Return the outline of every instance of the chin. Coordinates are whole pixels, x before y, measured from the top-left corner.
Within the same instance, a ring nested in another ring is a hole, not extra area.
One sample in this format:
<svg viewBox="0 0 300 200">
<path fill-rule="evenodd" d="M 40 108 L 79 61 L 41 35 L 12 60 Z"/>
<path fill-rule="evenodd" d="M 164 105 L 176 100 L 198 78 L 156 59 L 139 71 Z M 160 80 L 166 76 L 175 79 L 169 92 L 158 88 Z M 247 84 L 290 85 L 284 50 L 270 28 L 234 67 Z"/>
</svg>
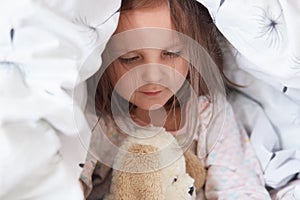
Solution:
<svg viewBox="0 0 300 200">
<path fill-rule="evenodd" d="M 139 101 L 131 101 L 132 105 L 133 104 L 140 109 L 149 111 L 151 110 L 155 110 L 163 108 L 168 101 L 170 99 L 166 98 L 163 100 L 159 99 L 161 100 L 154 99 L 150 100 L 148 100 L 144 98 L 140 98 Z"/>
<path fill-rule="evenodd" d="M 163 105 L 158 104 L 154 104 L 152 105 L 137 105 L 138 108 L 144 110 L 148 111 L 153 110 L 157 110 L 164 107 L 163 106 Z"/>
</svg>

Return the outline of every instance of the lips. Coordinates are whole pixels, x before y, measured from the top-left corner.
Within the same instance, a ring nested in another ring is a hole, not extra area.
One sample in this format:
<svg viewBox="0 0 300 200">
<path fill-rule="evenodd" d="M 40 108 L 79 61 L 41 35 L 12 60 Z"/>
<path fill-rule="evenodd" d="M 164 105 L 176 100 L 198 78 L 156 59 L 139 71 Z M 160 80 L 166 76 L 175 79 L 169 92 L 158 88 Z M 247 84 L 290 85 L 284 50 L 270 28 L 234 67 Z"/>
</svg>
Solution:
<svg viewBox="0 0 300 200">
<path fill-rule="evenodd" d="M 154 96 L 159 94 L 163 91 L 159 90 L 161 91 L 141 91 L 141 93 L 142 93 L 149 96 Z"/>
<path fill-rule="evenodd" d="M 163 92 L 166 88 L 161 86 L 162 85 L 156 85 L 148 84 L 150 85 L 145 85 L 145 86 L 138 89 L 137 92 L 138 92 L 145 95 L 150 96 L 154 96 L 158 95 Z"/>
</svg>

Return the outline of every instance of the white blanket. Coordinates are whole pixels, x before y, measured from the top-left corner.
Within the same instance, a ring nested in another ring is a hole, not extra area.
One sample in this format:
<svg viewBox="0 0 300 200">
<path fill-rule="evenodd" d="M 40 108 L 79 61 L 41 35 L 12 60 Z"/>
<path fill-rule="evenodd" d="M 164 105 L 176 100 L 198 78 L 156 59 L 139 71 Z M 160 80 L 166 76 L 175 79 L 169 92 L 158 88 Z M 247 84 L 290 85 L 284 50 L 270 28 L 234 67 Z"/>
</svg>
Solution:
<svg viewBox="0 0 300 200">
<path fill-rule="evenodd" d="M 82 0 L 67 0 L 63 1 L 53 0 L 2 0 L 0 11 L 0 153 L 0 177 L 0 199 L 20 199 L 25 197 L 29 199 L 82 199 L 82 194 L 77 179 L 81 169 L 77 165 L 84 162 L 90 131 L 82 112 L 86 103 L 86 88 L 85 81 L 97 71 L 101 63 L 100 55 L 108 39 L 116 27 L 118 19 L 117 11 L 120 5 L 120 0 L 111 1 L 97 0 L 86 1 Z M 300 134 L 300 41 L 298 34 L 300 27 L 300 2 L 279 0 L 197 0 L 208 8 L 217 26 L 235 48 L 225 53 L 229 58 L 234 55 L 233 59 L 227 59 L 226 75 L 235 82 L 249 86 L 238 89 L 247 96 L 232 96 L 232 102 L 245 126 L 252 135 L 251 138 L 264 170 L 267 183 L 275 189 L 285 184 L 300 170 L 299 158 Z M 253 103 L 252 98 L 260 104 Z"/>
<path fill-rule="evenodd" d="M 300 39 L 299 35 L 300 25 L 300 1 L 294 0 L 289 1 L 283 0 L 248 0 L 244 1 L 238 0 L 197 0 L 207 7 L 217 26 L 233 47 L 231 48 L 225 47 L 226 61 L 225 72 L 229 79 L 236 83 L 247 86 L 243 88 L 236 88 L 244 95 L 233 94 L 231 99 L 238 116 L 247 128 L 261 164 L 264 171 L 265 180 L 267 185 L 277 189 L 284 186 L 300 172 Z M 299 186 L 296 193 L 296 188 L 294 194 L 300 194 Z M 291 186 L 289 190 L 294 190 Z"/>
<path fill-rule="evenodd" d="M 84 81 L 94 74 L 99 68 L 101 61 L 100 55 L 108 39 L 116 27 L 118 16 L 117 11 L 120 5 L 120 1 L 109 2 L 102 0 L 66 0 L 62 1 L 54 0 L 2 0 L 0 8 L 0 127 L 0 199 L 10 200 L 26 199 L 37 200 L 54 199 L 83 199 L 83 193 L 78 179 L 81 171 L 79 164 L 84 163 L 90 139 L 90 129 L 86 122 L 83 112 L 86 102 L 86 87 Z"/>
</svg>

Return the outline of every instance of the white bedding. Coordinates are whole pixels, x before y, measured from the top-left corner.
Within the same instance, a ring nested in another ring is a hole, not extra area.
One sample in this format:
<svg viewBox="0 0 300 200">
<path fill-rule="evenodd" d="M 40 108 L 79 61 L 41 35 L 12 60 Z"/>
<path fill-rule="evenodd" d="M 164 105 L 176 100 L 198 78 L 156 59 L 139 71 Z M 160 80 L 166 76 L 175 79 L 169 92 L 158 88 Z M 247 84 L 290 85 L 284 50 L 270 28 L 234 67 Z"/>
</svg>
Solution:
<svg viewBox="0 0 300 200">
<path fill-rule="evenodd" d="M 86 102 L 86 86 L 85 81 L 97 71 L 101 62 L 100 55 L 108 39 L 116 27 L 120 0 L 107 1 L 103 0 L 67 0 L 63 1 L 53 0 L 2 0 L 0 10 L 0 157 L 0 199 L 20 199 L 25 196 L 31 199 L 83 199 L 82 193 L 77 179 L 81 169 L 78 164 L 84 162 L 89 139 L 89 129 L 83 114 Z M 244 95 L 235 94 L 230 97 L 238 115 L 250 133 L 264 170 L 267 183 L 274 188 L 278 188 L 290 180 L 291 176 L 300 171 L 300 38 L 297 33 L 300 28 L 300 1 L 268 0 L 198 0 L 208 8 L 217 26 L 234 48 L 225 50 L 227 57 L 226 74 L 234 82 L 247 85 L 247 88 L 238 88 Z M 283 158 L 278 156 L 273 159 L 273 153 L 286 156 Z M 293 174 L 279 173 L 283 169 Z M 290 163 L 295 164 L 291 168 Z"/>
<path fill-rule="evenodd" d="M 231 102 L 238 116 L 247 129 L 264 171 L 266 184 L 272 188 L 279 189 L 300 173 L 300 39 L 299 35 L 300 25 L 300 1 L 294 0 L 243 0 L 197 0 L 208 8 L 217 26 L 233 47 L 224 50 L 227 57 L 225 71 L 228 78 L 234 82 L 247 87 L 237 88 L 242 94 L 235 93 L 231 95 Z M 294 186 L 283 188 L 274 199 L 300 199 L 300 180 L 293 182 Z"/>
<path fill-rule="evenodd" d="M 89 142 L 90 132 L 83 113 L 86 101 L 86 89 L 85 80 L 94 74 L 99 68 L 101 61 L 100 55 L 108 39 L 116 27 L 118 16 L 117 11 L 120 5 L 120 1 L 113 1 L 109 3 L 103 0 L 91 0 L 87 3 L 83 0 L 2 0 L 0 8 L 0 142 L 0 199 L 10 200 L 27 199 L 34 200 L 73 199 L 83 199 L 83 193 L 78 180 L 81 169 L 78 164 L 84 163 Z M 73 95 L 75 87 L 78 95 Z"/>
</svg>

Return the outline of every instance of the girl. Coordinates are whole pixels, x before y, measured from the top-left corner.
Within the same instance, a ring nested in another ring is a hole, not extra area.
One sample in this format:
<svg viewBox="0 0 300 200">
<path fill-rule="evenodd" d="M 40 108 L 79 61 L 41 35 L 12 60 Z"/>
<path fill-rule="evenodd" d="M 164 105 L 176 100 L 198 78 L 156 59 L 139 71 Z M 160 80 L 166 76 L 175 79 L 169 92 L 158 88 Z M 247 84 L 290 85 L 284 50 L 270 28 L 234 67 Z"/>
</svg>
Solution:
<svg viewBox="0 0 300 200">
<path fill-rule="evenodd" d="M 108 192 L 111 178 L 111 169 L 114 153 L 118 146 L 130 131 L 132 127 L 143 127 L 162 126 L 173 134 L 184 148 L 189 147 L 201 160 L 208 170 L 204 193 L 205 199 L 270 199 L 266 191 L 265 191 L 259 166 L 248 139 L 244 132 L 237 123 L 230 107 L 222 97 L 222 78 L 226 80 L 221 73 L 210 60 L 208 55 L 198 48 L 199 44 L 203 46 L 220 69 L 222 69 L 222 55 L 217 40 L 218 34 L 206 9 L 200 4 L 195 1 L 169 0 L 123 0 L 121 6 L 119 24 L 103 55 L 103 65 L 99 73 L 101 77 L 97 88 L 95 100 L 96 111 L 99 119 L 97 125 L 93 131 L 89 152 L 81 177 L 87 199 L 101 199 Z M 195 43 L 191 44 L 191 37 Z"/>
</svg>

